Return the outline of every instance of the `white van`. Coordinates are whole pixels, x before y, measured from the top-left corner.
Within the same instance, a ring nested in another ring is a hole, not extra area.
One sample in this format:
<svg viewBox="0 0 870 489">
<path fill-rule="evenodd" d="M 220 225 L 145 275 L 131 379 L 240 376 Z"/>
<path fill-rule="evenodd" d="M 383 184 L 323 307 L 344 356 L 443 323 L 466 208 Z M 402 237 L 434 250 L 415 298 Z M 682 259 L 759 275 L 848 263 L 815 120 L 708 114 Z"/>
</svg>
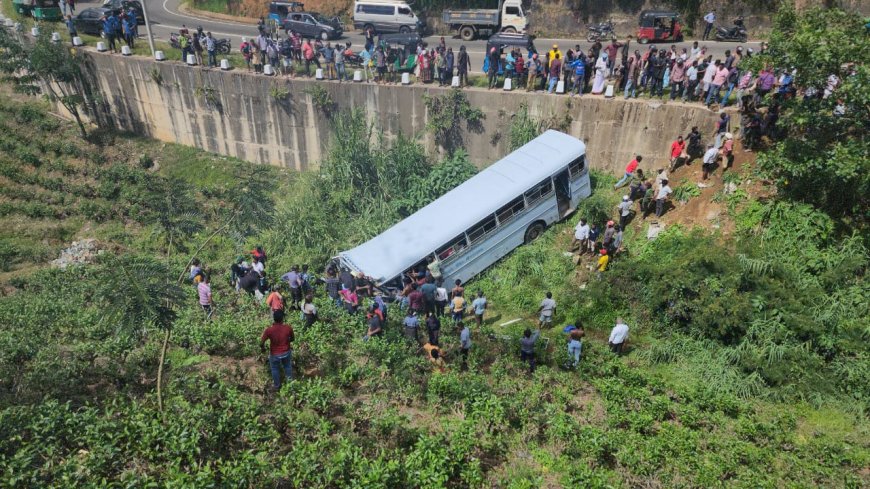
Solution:
<svg viewBox="0 0 870 489">
<path fill-rule="evenodd" d="M 405 1 L 377 0 L 360 0 L 355 2 L 354 11 L 354 27 L 364 31 L 370 28 L 376 33 L 402 32 L 400 33 L 422 32 L 423 24 Z"/>
</svg>

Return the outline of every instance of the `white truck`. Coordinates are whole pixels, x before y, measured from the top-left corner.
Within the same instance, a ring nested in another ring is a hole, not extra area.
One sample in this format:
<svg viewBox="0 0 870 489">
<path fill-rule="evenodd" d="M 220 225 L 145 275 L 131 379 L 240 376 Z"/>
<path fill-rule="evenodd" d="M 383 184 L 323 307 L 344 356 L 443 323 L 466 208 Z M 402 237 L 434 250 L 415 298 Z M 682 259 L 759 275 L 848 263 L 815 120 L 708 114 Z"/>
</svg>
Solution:
<svg viewBox="0 0 870 489">
<path fill-rule="evenodd" d="M 479 36 L 487 36 L 495 32 L 518 33 L 526 33 L 529 27 L 529 23 L 524 13 L 521 0 L 501 0 L 498 9 L 444 10 L 442 14 L 442 22 L 453 31 L 458 31 L 461 39 L 465 41 L 470 41 Z"/>
</svg>

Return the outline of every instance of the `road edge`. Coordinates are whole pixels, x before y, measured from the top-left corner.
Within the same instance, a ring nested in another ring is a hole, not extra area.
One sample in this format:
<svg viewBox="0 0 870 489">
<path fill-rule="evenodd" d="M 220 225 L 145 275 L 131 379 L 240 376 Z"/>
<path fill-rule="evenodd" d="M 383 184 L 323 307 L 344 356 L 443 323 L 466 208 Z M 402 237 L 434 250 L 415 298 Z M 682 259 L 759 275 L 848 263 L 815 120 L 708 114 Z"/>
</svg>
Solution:
<svg viewBox="0 0 870 489">
<path fill-rule="evenodd" d="M 206 11 L 197 9 L 190 6 L 185 2 L 181 1 L 178 6 L 178 13 L 186 15 L 193 19 L 200 18 L 206 20 L 228 21 L 242 23 L 242 24 L 257 25 L 258 19 L 240 16 L 236 16 Z"/>
</svg>

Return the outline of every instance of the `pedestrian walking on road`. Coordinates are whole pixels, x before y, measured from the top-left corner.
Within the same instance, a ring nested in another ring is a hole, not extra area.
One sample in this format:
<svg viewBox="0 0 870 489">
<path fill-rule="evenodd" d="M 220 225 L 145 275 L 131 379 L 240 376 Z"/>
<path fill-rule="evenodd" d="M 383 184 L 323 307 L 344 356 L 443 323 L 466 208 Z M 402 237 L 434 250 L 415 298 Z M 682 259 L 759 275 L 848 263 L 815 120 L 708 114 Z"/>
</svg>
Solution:
<svg viewBox="0 0 870 489">
<path fill-rule="evenodd" d="M 715 9 L 713 9 L 705 15 L 703 19 L 705 23 L 704 34 L 703 32 L 702 40 L 706 41 L 707 40 L 712 29 L 714 25 L 716 18 Z"/>
</svg>

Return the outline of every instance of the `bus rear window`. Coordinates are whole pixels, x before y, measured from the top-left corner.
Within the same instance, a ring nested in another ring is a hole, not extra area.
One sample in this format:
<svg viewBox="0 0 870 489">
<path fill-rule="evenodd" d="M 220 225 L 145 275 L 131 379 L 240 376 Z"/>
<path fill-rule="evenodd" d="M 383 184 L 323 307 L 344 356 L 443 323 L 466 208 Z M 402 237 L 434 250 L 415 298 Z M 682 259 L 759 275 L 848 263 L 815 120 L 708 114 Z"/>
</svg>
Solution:
<svg viewBox="0 0 870 489">
<path fill-rule="evenodd" d="M 500 209 L 496 214 L 500 225 L 505 223 L 524 210 L 525 203 L 522 195 L 512 201 L 508 204 Z"/>
<path fill-rule="evenodd" d="M 452 240 L 446 245 L 435 251 L 439 260 L 444 260 L 457 253 L 467 247 L 467 242 L 465 237 L 466 236 L 462 235 Z"/>
</svg>

